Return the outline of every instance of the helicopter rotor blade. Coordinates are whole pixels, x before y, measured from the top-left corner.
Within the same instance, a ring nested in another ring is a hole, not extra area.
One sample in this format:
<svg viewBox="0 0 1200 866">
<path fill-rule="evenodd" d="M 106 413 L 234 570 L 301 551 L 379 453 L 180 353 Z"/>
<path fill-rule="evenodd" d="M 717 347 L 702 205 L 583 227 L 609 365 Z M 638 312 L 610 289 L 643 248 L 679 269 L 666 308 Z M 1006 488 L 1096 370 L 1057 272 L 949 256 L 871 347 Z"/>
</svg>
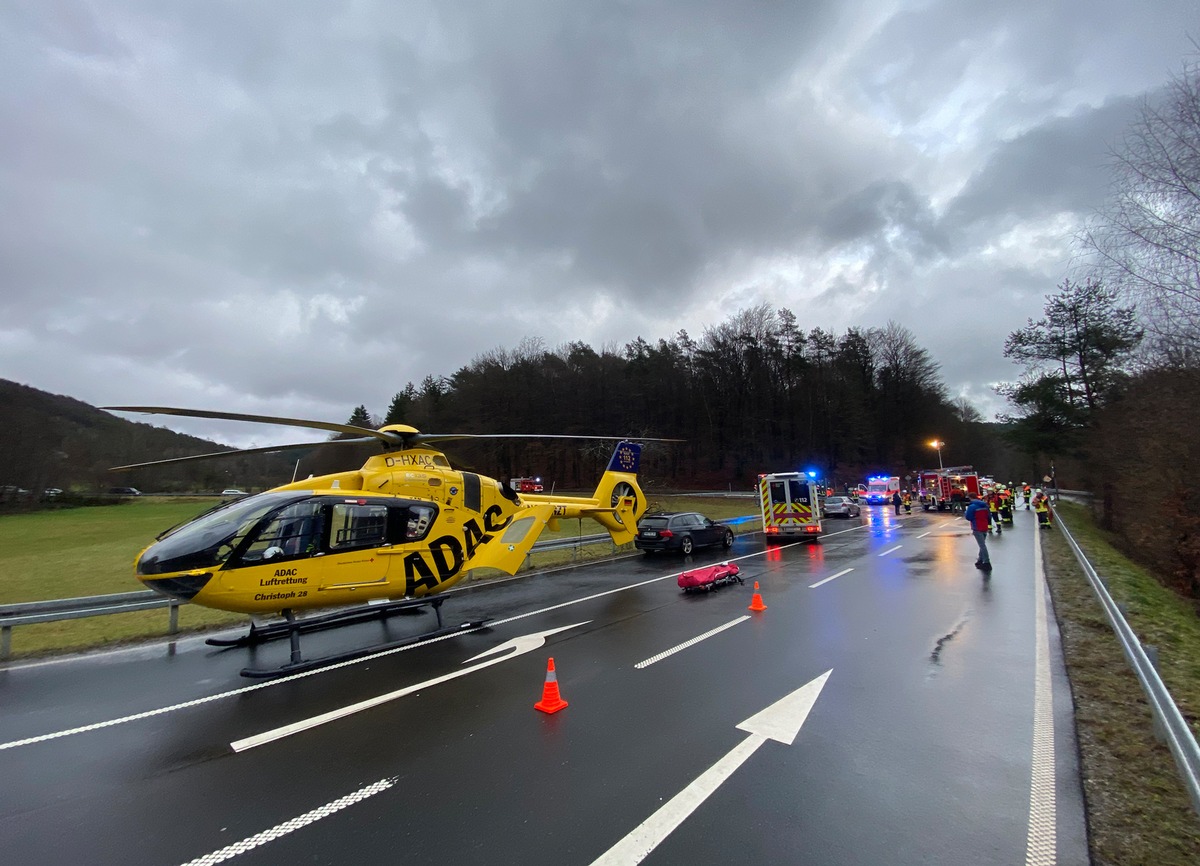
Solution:
<svg viewBox="0 0 1200 866">
<path fill-rule="evenodd" d="M 522 433 L 506 434 L 460 434 L 450 433 L 442 434 L 416 433 L 409 437 L 410 442 L 421 443 L 458 440 L 531 439 L 592 440 L 607 441 L 664 442 L 680 442 L 687 441 L 682 439 L 629 436 L 611 436 L 560 434 L 526 434 Z"/>
<path fill-rule="evenodd" d="M 170 407 L 122 406 L 108 406 L 99 408 L 109 411 L 127 412 L 240 421 L 315 429 L 338 433 L 370 437 L 394 446 L 403 444 L 403 438 L 397 434 L 353 425 L 293 418 L 202 410 L 195 410 Z"/>
<path fill-rule="evenodd" d="M 109 471 L 118 471 L 173 464 L 194 461 L 237 457 L 254 454 L 264 454 L 303 449 L 314 449 L 332 445 L 362 444 L 377 441 L 372 437 L 357 437 L 350 439 L 342 439 L 268 446 L 254 448 L 215 452 L 111 467 Z"/>
<path fill-rule="evenodd" d="M 257 423 L 322 430 L 354 437 L 350 438 L 214 452 L 113 467 L 111 471 L 118 471 L 201 460 L 220 459 L 251 454 L 274 453 L 298 449 L 309 449 L 328 444 L 357 444 L 374 441 L 380 442 L 394 450 L 443 441 L 516 439 L 531 440 L 583 440 L 600 441 L 681 442 L 686 440 L 679 439 L 631 436 L 607 436 L 564 434 L 486 434 L 448 433 L 434 434 L 413 432 L 399 432 L 395 430 L 378 430 L 352 425 L 285 417 L 172 407 L 132 406 L 106 406 L 101 408 L 108 411 L 166 415 Z"/>
</svg>

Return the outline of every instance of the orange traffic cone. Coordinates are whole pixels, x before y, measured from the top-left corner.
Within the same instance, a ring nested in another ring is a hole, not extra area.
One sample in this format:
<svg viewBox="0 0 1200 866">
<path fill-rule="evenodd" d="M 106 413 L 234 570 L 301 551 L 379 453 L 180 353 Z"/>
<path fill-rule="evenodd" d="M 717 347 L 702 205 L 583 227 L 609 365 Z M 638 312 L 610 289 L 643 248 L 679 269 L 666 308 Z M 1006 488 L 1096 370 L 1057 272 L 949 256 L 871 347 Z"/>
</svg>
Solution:
<svg viewBox="0 0 1200 866">
<path fill-rule="evenodd" d="M 561 699 L 553 657 L 549 658 L 542 700 L 534 705 L 535 709 L 551 714 L 556 712 L 568 706 L 568 702 Z"/>
<path fill-rule="evenodd" d="M 759 590 L 759 583 L 756 581 L 754 585 L 754 591 L 751 603 L 748 608 L 750 611 L 764 611 L 768 608 L 764 603 Z"/>
</svg>

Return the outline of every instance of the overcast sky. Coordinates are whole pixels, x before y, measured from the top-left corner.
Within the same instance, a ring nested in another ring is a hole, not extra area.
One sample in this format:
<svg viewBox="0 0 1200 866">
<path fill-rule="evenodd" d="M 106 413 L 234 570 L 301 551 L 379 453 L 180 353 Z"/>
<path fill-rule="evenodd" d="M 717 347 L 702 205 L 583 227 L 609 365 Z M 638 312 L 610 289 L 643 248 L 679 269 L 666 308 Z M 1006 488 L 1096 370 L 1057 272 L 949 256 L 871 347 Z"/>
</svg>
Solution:
<svg viewBox="0 0 1200 866">
<path fill-rule="evenodd" d="M 1200 30 L 1196 0 L 868 0 L 580 2 L 265 2 L 74 2 L 6 0 L 0 14 L 0 376 L 91 403 L 168 405 L 344 421 L 359 402 L 378 415 L 407 381 L 450 374 L 482 353 L 539 337 L 549 349 L 574 340 L 618 349 L 639 335 L 653 342 L 685 329 L 696 339 L 736 311 L 761 303 L 792 309 L 804 329 L 904 324 L 938 363 L 951 394 L 967 396 L 990 417 L 1001 405 L 988 386 L 1021 373 L 1001 355 L 1005 336 L 1040 310 L 1073 265 L 1073 232 L 1105 200 L 1112 149 L 1143 99 L 1179 70 Z M 238 444 L 304 439 L 198 421 L 170 426 Z"/>
</svg>

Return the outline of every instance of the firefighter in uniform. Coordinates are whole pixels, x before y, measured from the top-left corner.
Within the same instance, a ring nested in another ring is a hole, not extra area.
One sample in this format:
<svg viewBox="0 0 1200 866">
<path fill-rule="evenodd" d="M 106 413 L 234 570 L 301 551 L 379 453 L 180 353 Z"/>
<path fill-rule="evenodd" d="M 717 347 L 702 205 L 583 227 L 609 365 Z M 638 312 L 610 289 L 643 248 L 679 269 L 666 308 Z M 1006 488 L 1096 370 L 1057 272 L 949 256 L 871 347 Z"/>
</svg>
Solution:
<svg viewBox="0 0 1200 866">
<path fill-rule="evenodd" d="M 1035 494 L 1033 500 L 1033 507 L 1037 516 L 1038 523 L 1040 527 L 1049 527 L 1051 518 L 1049 507 L 1049 499 L 1039 488 Z"/>
<path fill-rule="evenodd" d="M 999 511 L 999 493 L 993 490 L 988 496 L 987 501 L 991 522 L 995 529 L 997 535 L 1002 534 L 1002 529 Z"/>
<path fill-rule="evenodd" d="M 1022 493 L 1024 501 L 1025 510 L 1030 510 L 1030 503 L 1032 491 L 1030 486 L 1026 483 L 1022 482 Z"/>
</svg>

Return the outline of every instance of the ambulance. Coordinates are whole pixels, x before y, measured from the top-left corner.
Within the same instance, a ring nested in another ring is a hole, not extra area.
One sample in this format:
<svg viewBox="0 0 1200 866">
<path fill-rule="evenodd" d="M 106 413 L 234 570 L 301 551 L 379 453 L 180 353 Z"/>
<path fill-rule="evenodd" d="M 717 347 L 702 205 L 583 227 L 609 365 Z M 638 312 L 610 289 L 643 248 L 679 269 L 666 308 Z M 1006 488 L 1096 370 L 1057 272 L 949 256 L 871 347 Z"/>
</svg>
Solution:
<svg viewBox="0 0 1200 866">
<path fill-rule="evenodd" d="M 868 480 L 866 500 L 869 504 L 891 504 L 893 495 L 899 492 L 901 479 L 897 476 L 871 476 Z"/>
<path fill-rule="evenodd" d="M 818 487 L 814 481 L 805 474 L 796 471 L 759 475 L 759 490 L 761 513 L 765 538 L 768 543 L 786 540 L 818 540 L 822 532 L 821 514 Z"/>
</svg>

